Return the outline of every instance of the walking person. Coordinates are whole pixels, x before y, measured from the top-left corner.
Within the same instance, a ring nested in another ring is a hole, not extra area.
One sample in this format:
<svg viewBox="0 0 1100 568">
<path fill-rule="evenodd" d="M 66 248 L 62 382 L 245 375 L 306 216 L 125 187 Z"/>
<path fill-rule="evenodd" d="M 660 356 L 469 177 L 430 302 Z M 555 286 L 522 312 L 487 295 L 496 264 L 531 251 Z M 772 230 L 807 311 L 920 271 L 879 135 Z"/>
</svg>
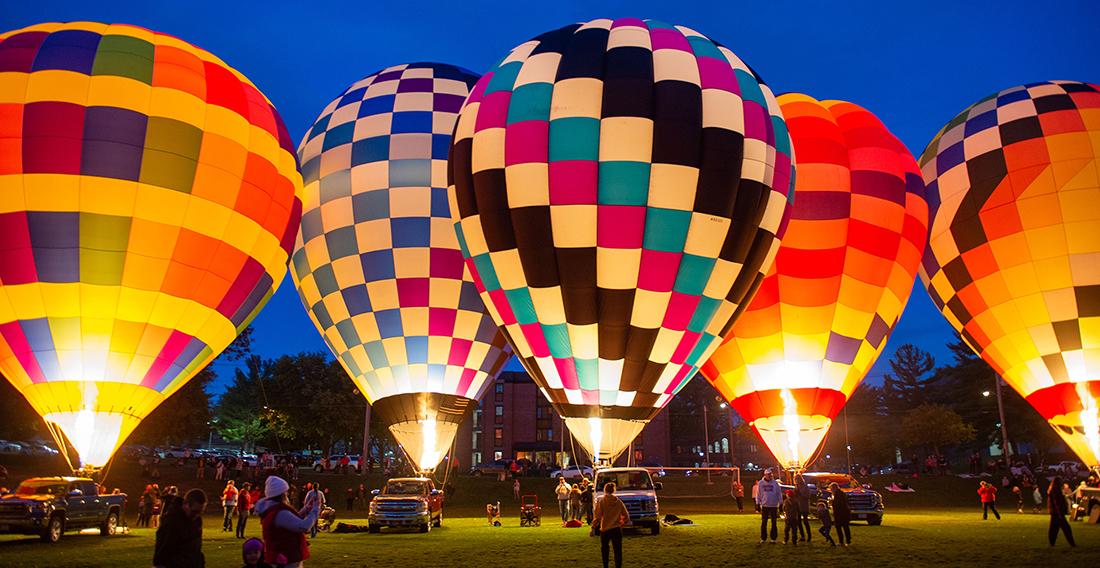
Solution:
<svg viewBox="0 0 1100 568">
<path fill-rule="evenodd" d="M 518 478 L 515 478 L 513 485 L 513 495 L 516 500 L 520 499 L 520 482 Z"/>
<path fill-rule="evenodd" d="M 1000 520 L 1000 516 L 996 508 L 996 488 L 985 481 L 981 481 L 978 493 L 980 496 L 983 507 L 983 520 L 987 520 L 988 513 L 991 509 L 997 520 Z"/>
<path fill-rule="evenodd" d="M 202 543 L 202 514 L 205 509 L 207 501 L 205 493 L 199 489 L 192 489 L 183 497 L 174 497 L 167 508 L 156 534 L 153 562 L 154 567 L 173 568 L 204 568 L 205 559 L 201 549 Z"/>
<path fill-rule="evenodd" d="M 571 486 L 565 481 L 564 477 L 559 477 L 559 483 L 555 491 L 557 496 L 561 518 L 563 524 L 568 521 L 569 495 L 570 497 Z"/>
<path fill-rule="evenodd" d="M 601 538 L 601 556 L 604 568 L 608 568 L 609 558 L 609 545 L 613 546 L 615 554 L 615 568 L 622 568 L 622 526 L 629 521 L 629 514 L 624 504 L 614 495 L 616 488 L 615 483 L 609 482 L 604 487 L 603 498 L 595 505 L 593 525 L 593 530 L 598 530 Z"/>
<path fill-rule="evenodd" d="M 1061 476 L 1055 476 L 1048 491 L 1048 509 L 1050 516 L 1050 524 L 1048 532 L 1048 538 L 1051 546 L 1055 545 L 1059 530 L 1060 528 L 1071 547 L 1076 547 L 1070 526 L 1066 518 L 1068 511 L 1067 501 L 1062 497 L 1063 481 Z"/>
<path fill-rule="evenodd" d="M 810 508 L 809 502 L 811 492 L 809 487 L 803 476 L 800 474 L 795 477 L 796 485 L 794 491 L 794 498 L 799 507 L 799 517 L 797 525 L 800 537 L 800 541 L 804 541 L 808 542 L 812 540 L 812 534 L 809 520 Z"/>
<path fill-rule="evenodd" d="M 743 485 L 738 481 L 734 481 L 733 486 L 734 497 L 735 497 L 738 508 L 738 513 L 743 513 L 743 502 L 744 492 Z"/>
<path fill-rule="evenodd" d="M 326 504 L 325 494 L 321 491 L 319 483 L 314 483 L 311 490 L 307 494 L 303 506 L 307 506 L 312 502 L 317 509 L 319 514 L 324 508 Z M 313 525 L 310 530 L 310 538 L 314 538 L 318 532 L 317 517 L 315 515 Z M 280 479 L 276 477 L 275 479 Z"/>
<path fill-rule="evenodd" d="M 845 546 L 849 546 L 851 542 L 850 524 L 851 516 L 849 501 L 846 495 L 840 488 L 838 484 L 834 482 L 829 486 L 833 496 L 832 502 L 833 506 L 833 520 L 836 526 L 838 541 Z"/>
<path fill-rule="evenodd" d="M 823 525 L 817 530 L 826 540 L 831 546 L 838 546 L 832 538 L 830 534 L 832 522 L 827 504 L 824 500 L 818 500 L 816 507 L 817 516 Z"/>
<path fill-rule="evenodd" d="M 767 523 L 771 520 L 770 541 L 774 545 L 778 536 L 777 522 L 778 518 L 778 510 L 782 501 L 782 491 L 778 482 L 773 477 L 771 469 L 765 471 L 763 479 L 757 483 L 757 500 L 761 513 L 761 543 L 765 543 L 768 538 Z"/>
<path fill-rule="evenodd" d="M 265 562 L 289 568 L 302 568 L 304 560 L 311 556 L 305 534 L 315 529 L 318 515 L 323 502 L 314 497 L 307 498 L 303 508 L 297 512 L 287 504 L 287 491 L 289 487 L 286 481 L 276 476 L 269 476 L 265 484 L 265 498 L 257 503 L 256 510 L 261 520 Z"/>
<path fill-rule="evenodd" d="M 222 532 L 233 532 L 233 515 L 235 515 L 239 491 L 235 488 L 233 480 L 229 480 L 222 494 L 222 504 L 224 511 Z"/>
<path fill-rule="evenodd" d="M 244 533 L 247 520 L 252 504 L 251 496 L 249 490 L 251 484 L 245 483 L 239 492 L 236 509 L 238 519 L 236 531 L 236 537 L 243 540 L 245 537 Z"/>
</svg>

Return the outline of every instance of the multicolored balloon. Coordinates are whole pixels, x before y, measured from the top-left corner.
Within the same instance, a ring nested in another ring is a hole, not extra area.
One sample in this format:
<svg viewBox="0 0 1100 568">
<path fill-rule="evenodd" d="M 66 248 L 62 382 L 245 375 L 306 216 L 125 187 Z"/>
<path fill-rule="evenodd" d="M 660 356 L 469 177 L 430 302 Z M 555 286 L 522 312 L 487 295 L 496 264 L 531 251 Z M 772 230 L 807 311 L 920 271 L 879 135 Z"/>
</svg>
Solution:
<svg viewBox="0 0 1100 568">
<path fill-rule="evenodd" d="M 487 387 L 510 359 L 511 349 L 488 314 L 466 270 L 451 221 L 446 192 L 446 160 L 452 132 L 461 106 L 479 76 L 459 67 L 434 63 L 415 63 L 387 68 L 352 85 L 326 107 L 299 147 L 305 182 L 304 211 L 293 257 L 294 280 L 306 310 L 338 360 L 420 469 L 433 469 L 447 451 L 462 419 L 471 413 Z"/>
<path fill-rule="evenodd" d="M 920 161 L 933 212 L 932 228 L 920 275 L 931 297 L 967 343 L 1039 412 L 1087 465 L 1097 466 L 1100 453 L 1100 197 L 1100 85 L 1057 80 L 1014 87 L 978 101 L 946 125 L 927 147 Z"/>
<path fill-rule="evenodd" d="M 291 139 L 275 108 L 247 79 L 212 55 L 175 38 L 133 26 L 80 22 L 43 24 L 0 35 L 0 369 L 45 420 L 60 425 L 86 464 L 101 465 L 145 416 L 220 353 L 255 316 L 281 283 L 300 215 L 300 177 Z"/>
<path fill-rule="evenodd" d="M 786 128 L 774 97 L 758 76 L 729 50 L 690 29 L 637 19 L 601 20 L 568 26 L 540 36 L 513 49 L 478 82 L 461 113 L 448 161 L 451 207 L 460 244 L 481 296 L 532 376 L 578 440 L 596 459 L 614 459 L 687 381 L 727 332 L 738 308 L 754 292 L 775 255 L 792 192 L 791 150 Z"/>
<path fill-rule="evenodd" d="M 879 356 L 902 313 L 911 292 L 927 237 L 928 211 L 924 185 L 913 157 L 873 114 L 854 104 L 840 101 L 818 101 L 803 94 L 783 94 L 778 99 L 798 157 L 796 195 L 789 224 L 772 267 L 759 290 L 729 334 L 700 371 L 754 429 L 784 467 L 800 469 L 811 464 L 833 420 Z"/>
</svg>

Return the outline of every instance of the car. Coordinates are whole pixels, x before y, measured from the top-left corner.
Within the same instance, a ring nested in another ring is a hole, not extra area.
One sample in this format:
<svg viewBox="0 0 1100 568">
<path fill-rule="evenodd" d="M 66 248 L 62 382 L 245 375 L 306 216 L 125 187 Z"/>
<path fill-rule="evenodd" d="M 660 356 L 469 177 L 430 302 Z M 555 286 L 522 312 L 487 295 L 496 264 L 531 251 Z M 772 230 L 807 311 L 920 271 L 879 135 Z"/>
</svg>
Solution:
<svg viewBox="0 0 1100 568">
<path fill-rule="evenodd" d="M 346 454 L 337 454 L 329 457 L 328 468 L 329 471 L 335 471 L 340 465 Z M 349 467 L 349 471 L 353 471 L 358 474 L 360 470 L 360 462 L 361 456 L 357 455 L 346 455 L 350 460 Z M 325 471 L 324 458 L 317 458 L 313 463 L 312 468 L 318 473 L 322 473 Z"/>
<path fill-rule="evenodd" d="M 502 472 L 506 473 L 511 471 L 511 466 L 514 460 L 508 459 L 500 459 L 475 465 L 471 470 L 471 475 L 475 476 L 490 475 L 497 475 Z"/>
<path fill-rule="evenodd" d="M 1077 461 L 1063 461 L 1047 467 L 1047 472 L 1062 474 L 1063 476 L 1070 475 L 1078 475 L 1078 472 L 1086 472 L 1080 476 L 1087 475 L 1087 471 Z"/>
<path fill-rule="evenodd" d="M 182 458 L 186 455 L 196 456 L 195 451 L 188 448 L 182 447 L 172 447 L 164 452 L 164 458 Z"/>
<path fill-rule="evenodd" d="M 22 446 L 18 443 L 14 442 L 10 442 L 6 440 L 0 440 L 0 452 L 9 453 L 21 453 L 23 450 Z"/>
<path fill-rule="evenodd" d="M 559 478 L 563 478 L 571 480 L 578 480 L 584 477 L 588 477 L 590 480 L 594 475 L 593 467 L 574 464 L 565 467 L 565 468 L 556 470 L 550 473 L 550 477 L 555 479 Z"/>
<path fill-rule="evenodd" d="M 638 463 L 636 467 L 640 467 L 648 469 L 652 475 L 659 477 L 663 477 L 667 474 L 660 463 L 656 461 L 651 461 L 647 462 Z"/>
<path fill-rule="evenodd" d="M 382 527 L 418 527 L 421 533 L 429 532 L 432 527 L 441 527 L 443 514 L 442 507 L 444 496 L 435 486 L 431 479 L 422 477 L 390 478 L 382 490 L 372 490 L 373 497 L 368 507 L 368 533 L 379 533 Z"/>
<path fill-rule="evenodd" d="M 20 442 L 18 443 L 24 447 L 24 454 L 28 455 L 43 456 L 53 456 L 59 453 L 57 450 L 41 442 L 35 441 L 31 442 Z"/>
<path fill-rule="evenodd" d="M 810 505 L 812 510 L 818 499 L 832 499 L 828 489 L 831 483 L 837 483 L 841 490 L 848 498 L 852 520 L 866 520 L 869 525 L 881 525 L 884 513 L 884 508 L 881 494 L 871 489 L 869 485 L 860 485 L 856 479 L 846 474 L 823 472 L 810 472 L 802 474 L 811 490 Z M 784 491 L 793 487 L 780 484 Z"/>
</svg>

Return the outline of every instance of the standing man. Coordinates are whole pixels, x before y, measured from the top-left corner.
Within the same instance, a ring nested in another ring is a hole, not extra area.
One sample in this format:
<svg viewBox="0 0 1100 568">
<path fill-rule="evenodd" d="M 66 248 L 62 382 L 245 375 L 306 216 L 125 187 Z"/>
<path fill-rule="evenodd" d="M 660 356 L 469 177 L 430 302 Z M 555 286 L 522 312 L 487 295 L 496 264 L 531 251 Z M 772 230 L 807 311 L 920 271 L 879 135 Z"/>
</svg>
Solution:
<svg viewBox="0 0 1100 568">
<path fill-rule="evenodd" d="M 156 534 L 153 563 L 155 567 L 172 568 L 203 568 L 206 560 L 201 550 L 202 538 L 202 523 L 201 516 L 206 506 L 206 494 L 201 489 L 192 489 L 183 498 L 175 497 L 165 513 Z"/>
<path fill-rule="evenodd" d="M 564 477 L 559 477 L 559 483 L 555 491 L 557 496 L 562 522 L 563 524 L 568 521 L 569 505 L 571 486 L 565 481 Z"/>
<path fill-rule="evenodd" d="M 234 481 L 229 479 L 222 495 L 222 503 L 224 511 L 223 524 L 222 532 L 233 532 L 233 515 L 236 511 L 236 507 L 238 498 L 238 491 L 234 485 Z"/>
<path fill-rule="evenodd" d="M 622 527 L 629 519 L 629 514 L 624 504 L 614 494 L 616 487 L 615 483 L 610 482 L 605 485 L 603 498 L 596 504 L 594 514 L 594 527 L 600 531 L 601 543 L 601 555 L 604 568 L 608 568 L 609 558 L 609 544 L 614 546 L 616 568 L 622 568 Z"/>
<path fill-rule="evenodd" d="M 761 543 L 765 543 L 768 539 L 767 524 L 769 519 L 771 520 L 770 543 L 775 544 L 778 534 L 777 522 L 779 507 L 782 501 L 782 491 L 778 482 L 773 477 L 771 469 L 765 471 L 763 479 L 759 482 L 757 492 L 757 500 L 761 510 Z"/>
<path fill-rule="evenodd" d="M 581 481 L 581 504 L 584 518 L 589 525 L 592 525 L 593 511 L 593 485 L 586 476 Z"/>
</svg>

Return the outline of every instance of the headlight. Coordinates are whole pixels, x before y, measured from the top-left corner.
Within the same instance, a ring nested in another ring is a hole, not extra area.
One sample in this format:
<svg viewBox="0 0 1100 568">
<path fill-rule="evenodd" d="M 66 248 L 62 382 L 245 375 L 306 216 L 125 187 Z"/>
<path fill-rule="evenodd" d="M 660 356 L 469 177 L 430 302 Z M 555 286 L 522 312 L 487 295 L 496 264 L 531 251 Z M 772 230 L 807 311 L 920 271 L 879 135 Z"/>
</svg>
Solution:
<svg viewBox="0 0 1100 568">
<path fill-rule="evenodd" d="M 372 500 L 369 504 L 369 513 L 373 515 L 376 511 L 376 502 Z"/>
<path fill-rule="evenodd" d="M 418 501 L 418 510 L 419 512 L 423 512 L 427 511 L 428 507 L 428 505 L 426 501 Z"/>
<path fill-rule="evenodd" d="M 43 512 L 48 512 L 53 508 L 51 503 L 47 502 L 42 502 L 37 505 L 37 508 Z"/>
</svg>

